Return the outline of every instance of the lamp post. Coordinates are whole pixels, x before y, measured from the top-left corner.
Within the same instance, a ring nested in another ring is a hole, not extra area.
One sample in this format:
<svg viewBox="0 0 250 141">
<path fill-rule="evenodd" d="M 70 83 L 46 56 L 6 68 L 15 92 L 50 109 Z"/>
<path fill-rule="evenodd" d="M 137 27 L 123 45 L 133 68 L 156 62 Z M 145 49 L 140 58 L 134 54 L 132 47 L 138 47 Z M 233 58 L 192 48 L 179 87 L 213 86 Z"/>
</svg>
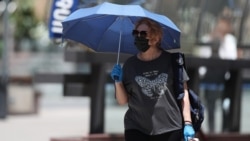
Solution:
<svg viewBox="0 0 250 141">
<path fill-rule="evenodd" d="M 9 18 L 7 6 L 9 2 L 9 0 L 3 0 L 5 1 L 1 1 L 1 3 L 3 7 L 3 30 L 4 28 L 3 35 L 3 42 L 2 57 L 1 64 L 2 74 L 0 78 L 0 119 L 5 119 L 7 115 L 8 111 L 8 96 L 7 89 L 9 76 L 8 78 L 8 67 L 9 69 L 8 62 L 8 57 L 9 37 L 9 29 L 8 16 Z"/>
</svg>

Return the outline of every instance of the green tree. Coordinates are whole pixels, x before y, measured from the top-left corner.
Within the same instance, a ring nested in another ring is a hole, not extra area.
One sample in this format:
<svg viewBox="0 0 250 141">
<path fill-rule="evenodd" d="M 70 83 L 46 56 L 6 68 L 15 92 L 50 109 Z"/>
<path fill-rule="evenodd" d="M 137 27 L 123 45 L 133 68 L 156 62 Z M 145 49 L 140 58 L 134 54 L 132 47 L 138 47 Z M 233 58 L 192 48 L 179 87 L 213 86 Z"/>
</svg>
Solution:
<svg viewBox="0 0 250 141">
<path fill-rule="evenodd" d="M 22 39 L 28 40 L 31 42 L 36 39 L 35 38 L 32 34 L 33 33 L 32 31 L 37 27 L 39 23 L 38 19 L 34 16 L 33 5 L 33 1 L 31 0 L 18 0 L 17 3 L 17 8 L 13 14 L 11 14 L 11 22 L 14 26 L 14 38 L 17 44 L 16 43 L 15 49 L 16 51 L 20 50 L 21 47 L 19 45 L 20 41 L 24 40 Z"/>
</svg>

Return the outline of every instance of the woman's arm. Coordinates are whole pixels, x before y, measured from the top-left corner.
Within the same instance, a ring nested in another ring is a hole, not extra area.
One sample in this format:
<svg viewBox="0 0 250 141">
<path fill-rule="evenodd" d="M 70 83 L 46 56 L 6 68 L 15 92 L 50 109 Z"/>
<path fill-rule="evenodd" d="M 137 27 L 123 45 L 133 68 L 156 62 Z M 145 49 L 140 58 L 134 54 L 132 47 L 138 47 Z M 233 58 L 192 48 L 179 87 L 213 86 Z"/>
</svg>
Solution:
<svg viewBox="0 0 250 141">
<path fill-rule="evenodd" d="M 192 123 L 190 112 L 190 104 L 188 90 L 187 84 L 188 83 L 184 82 L 184 97 L 182 102 L 183 114 L 184 122 L 185 122 L 183 133 L 184 137 L 184 141 L 188 141 L 190 137 L 191 138 L 194 138 L 195 134 L 195 132 L 193 128 Z"/>
<path fill-rule="evenodd" d="M 115 82 L 115 97 L 118 103 L 118 104 L 123 105 L 127 103 L 128 101 L 128 94 L 127 94 L 123 84 L 122 82 L 123 76 L 123 72 L 122 68 L 120 64 L 116 64 L 116 66 L 115 64 L 111 72 L 111 77 Z"/>
<path fill-rule="evenodd" d="M 184 82 L 184 96 L 182 101 L 183 117 L 185 124 L 192 124 L 192 122 L 190 112 L 190 104 L 188 90 L 187 84 L 188 83 Z"/>
<path fill-rule="evenodd" d="M 128 95 L 124 87 L 122 82 L 115 82 L 115 91 L 116 99 L 119 105 L 122 105 L 127 104 L 128 100 Z"/>
</svg>

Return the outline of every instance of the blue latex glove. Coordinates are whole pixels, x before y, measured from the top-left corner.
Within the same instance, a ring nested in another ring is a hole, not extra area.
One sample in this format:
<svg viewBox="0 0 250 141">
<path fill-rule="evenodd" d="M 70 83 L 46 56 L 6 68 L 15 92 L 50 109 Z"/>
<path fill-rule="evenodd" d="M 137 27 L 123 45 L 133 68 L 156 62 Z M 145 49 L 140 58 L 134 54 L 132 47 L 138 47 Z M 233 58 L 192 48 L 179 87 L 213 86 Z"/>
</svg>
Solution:
<svg viewBox="0 0 250 141">
<path fill-rule="evenodd" d="M 188 124 L 187 123 L 184 127 L 184 140 L 187 141 L 189 140 L 187 139 L 194 138 L 195 134 L 195 132 L 192 125 Z"/>
<path fill-rule="evenodd" d="M 122 78 L 123 72 L 121 67 L 120 64 L 115 64 L 117 65 L 114 65 L 113 69 L 110 75 L 111 75 L 111 78 L 116 82 L 121 82 L 122 80 Z"/>
</svg>

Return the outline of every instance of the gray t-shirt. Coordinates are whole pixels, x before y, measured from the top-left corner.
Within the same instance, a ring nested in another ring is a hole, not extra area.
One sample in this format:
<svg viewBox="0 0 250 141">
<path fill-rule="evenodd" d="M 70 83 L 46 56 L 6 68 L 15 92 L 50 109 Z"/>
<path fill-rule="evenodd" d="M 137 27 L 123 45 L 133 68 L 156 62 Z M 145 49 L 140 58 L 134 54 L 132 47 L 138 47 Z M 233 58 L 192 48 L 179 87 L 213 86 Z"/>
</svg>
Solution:
<svg viewBox="0 0 250 141">
<path fill-rule="evenodd" d="M 136 129 L 146 134 L 151 135 L 155 135 L 177 130 L 182 128 L 182 115 L 178 106 L 173 90 L 173 73 L 171 61 L 171 57 L 170 53 L 163 51 L 161 55 L 157 58 L 151 61 L 143 61 L 139 60 L 136 56 L 131 57 L 124 63 L 123 70 L 123 83 L 126 90 L 129 95 L 128 107 L 129 107 L 128 111 L 126 112 L 124 122 L 125 126 L 125 130 L 130 129 Z M 184 76 L 184 80 L 186 80 L 188 76 Z"/>
</svg>

